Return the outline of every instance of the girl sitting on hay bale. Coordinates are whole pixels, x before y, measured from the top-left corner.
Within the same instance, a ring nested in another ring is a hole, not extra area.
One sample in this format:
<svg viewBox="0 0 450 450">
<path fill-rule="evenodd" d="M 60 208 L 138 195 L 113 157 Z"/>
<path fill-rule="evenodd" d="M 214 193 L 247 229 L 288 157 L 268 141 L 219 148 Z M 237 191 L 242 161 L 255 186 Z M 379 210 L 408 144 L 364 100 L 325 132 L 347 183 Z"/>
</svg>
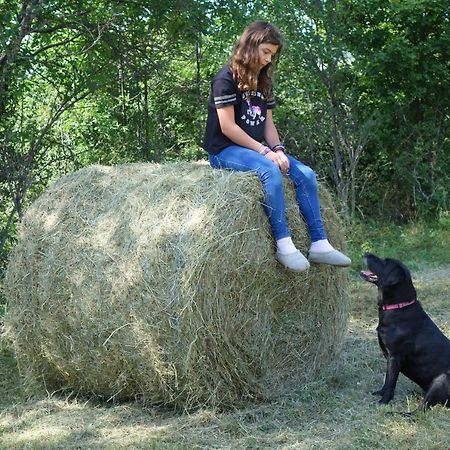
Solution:
<svg viewBox="0 0 450 450">
<path fill-rule="evenodd" d="M 267 22 L 257 21 L 246 28 L 236 43 L 229 64 L 225 65 L 212 80 L 204 147 L 209 154 L 209 160 L 212 167 L 242 171 L 253 171 L 261 180 L 265 194 L 265 208 L 277 246 L 276 256 L 279 262 L 289 269 L 299 272 L 307 269 L 310 262 L 346 267 L 351 264 L 351 259 L 332 247 L 327 238 L 321 218 L 316 177 L 312 169 L 286 153 L 273 121 L 272 110 L 275 104 L 270 73 L 281 52 L 283 39 L 278 29 Z M 294 245 L 286 220 L 285 205 L 282 182 L 282 174 L 286 174 L 295 186 L 297 203 L 306 223 L 312 243 L 306 258 Z M 270 146 L 261 144 L 263 140 Z"/>
</svg>

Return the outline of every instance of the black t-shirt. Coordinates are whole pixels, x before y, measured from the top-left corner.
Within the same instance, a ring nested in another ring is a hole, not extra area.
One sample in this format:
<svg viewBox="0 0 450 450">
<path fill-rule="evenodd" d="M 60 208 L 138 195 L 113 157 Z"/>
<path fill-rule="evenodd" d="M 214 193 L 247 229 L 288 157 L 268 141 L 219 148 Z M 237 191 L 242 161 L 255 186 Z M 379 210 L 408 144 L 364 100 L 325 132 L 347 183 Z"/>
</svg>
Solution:
<svg viewBox="0 0 450 450">
<path fill-rule="evenodd" d="M 235 143 L 228 138 L 222 133 L 217 113 L 217 109 L 228 106 L 234 105 L 235 117 L 236 124 L 242 128 L 246 133 L 259 142 L 264 139 L 265 122 L 267 113 L 267 109 L 273 109 L 275 106 L 275 101 L 273 96 L 267 100 L 261 91 L 251 91 L 243 92 L 239 90 L 234 80 L 230 66 L 226 64 L 213 79 L 211 83 L 211 92 L 208 103 L 208 114 L 205 137 L 203 148 L 209 153 L 218 153 L 223 149 Z"/>
</svg>

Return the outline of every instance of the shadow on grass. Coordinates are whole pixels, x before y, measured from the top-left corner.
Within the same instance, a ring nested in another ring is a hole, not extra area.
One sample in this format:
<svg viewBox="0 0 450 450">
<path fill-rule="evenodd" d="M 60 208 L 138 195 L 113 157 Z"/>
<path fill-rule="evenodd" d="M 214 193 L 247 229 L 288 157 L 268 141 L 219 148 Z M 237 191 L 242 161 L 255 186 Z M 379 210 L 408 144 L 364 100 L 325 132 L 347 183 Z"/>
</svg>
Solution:
<svg viewBox="0 0 450 450">
<path fill-rule="evenodd" d="M 16 361 L 12 351 L 4 345 L 0 345 L 0 410 L 10 405 L 25 399 L 25 395 L 22 386 L 19 381 L 20 379 Z"/>
</svg>

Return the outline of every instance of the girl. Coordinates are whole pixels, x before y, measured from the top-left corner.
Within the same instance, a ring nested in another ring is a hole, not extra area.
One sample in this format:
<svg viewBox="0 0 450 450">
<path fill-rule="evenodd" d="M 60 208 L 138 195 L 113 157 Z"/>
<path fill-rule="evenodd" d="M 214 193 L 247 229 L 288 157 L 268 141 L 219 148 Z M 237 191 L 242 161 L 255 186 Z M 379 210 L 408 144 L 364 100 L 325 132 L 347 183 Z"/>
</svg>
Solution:
<svg viewBox="0 0 450 450">
<path fill-rule="evenodd" d="M 213 168 L 255 172 L 261 180 L 265 195 L 265 209 L 277 247 L 276 256 L 279 262 L 289 269 L 298 272 L 306 270 L 309 266 L 309 262 L 328 264 L 339 266 L 348 266 L 352 263 L 348 257 L 333 248 L 328 241 L 321 218 L 315 173 L 310 168 L 286 153 L 273 121 L 272 111 L 275 105 L 271 76 L 272 70 L 278 59 L 283 45 L 283 39 L 278 29 L 269 23 L 261 21 L 256 21 L 247 27 L 236 43 L 229 63 L 220 70 L 211 82 L 211 93 L 208 104 L 208 114 L 204 147 L 209 154 L 209 161 Z M 286 174 L 295 186 L 297 202 L 308 229 L 312 243 L 308 253 L 308 259 L 294 246 L 285 216 L 285 202 L 282 187 L 282 174 Z"/>
</svg>

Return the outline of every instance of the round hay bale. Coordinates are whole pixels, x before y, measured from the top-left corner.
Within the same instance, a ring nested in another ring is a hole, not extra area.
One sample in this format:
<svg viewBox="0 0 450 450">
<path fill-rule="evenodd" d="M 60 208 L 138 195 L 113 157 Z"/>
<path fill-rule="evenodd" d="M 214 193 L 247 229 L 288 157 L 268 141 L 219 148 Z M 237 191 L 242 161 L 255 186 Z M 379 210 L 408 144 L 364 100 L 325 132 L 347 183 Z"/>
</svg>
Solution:
<svg viewBox="0 0 450 450">
<path fill-rule="evenodd" d="M 276 262 L 274 243 L 262 205 L 262 188 L 255 175 L 214 170 L 200 163 L 178 163 L 168 165 L 131 164 L 112 167 L 92 166 L 62 178 L 52 185 L 30 206 L 21 225 L 19 240 L 11 255 L 4 284 L 8 305 L 5 326 L 16 353 L 21 371 L 29 382 L 38 380 L 49 391 L 68 387 L 74 391 L 111 400 L 139 399 L 149 404 L 161 404 L 190 409 L 205 405 L 216 407 L 243 406 L 250 401 L 280 395 L 295 383 L 304 381 L 334 355 L 341 344 L 347 321 L 347 270 L 320 265 L 313 266 L 305 273 L 291 273 Z M 305 252 L 309 246 L 309 237 L 299 214 L 291 182 L 285 185 L 288 220 L 297 246 Z M 323 218 L 330 240 L 341 249 L 345 246 L 342 226 L 327 191 L 321 186 L 320 193 Z"/>
</svg>

